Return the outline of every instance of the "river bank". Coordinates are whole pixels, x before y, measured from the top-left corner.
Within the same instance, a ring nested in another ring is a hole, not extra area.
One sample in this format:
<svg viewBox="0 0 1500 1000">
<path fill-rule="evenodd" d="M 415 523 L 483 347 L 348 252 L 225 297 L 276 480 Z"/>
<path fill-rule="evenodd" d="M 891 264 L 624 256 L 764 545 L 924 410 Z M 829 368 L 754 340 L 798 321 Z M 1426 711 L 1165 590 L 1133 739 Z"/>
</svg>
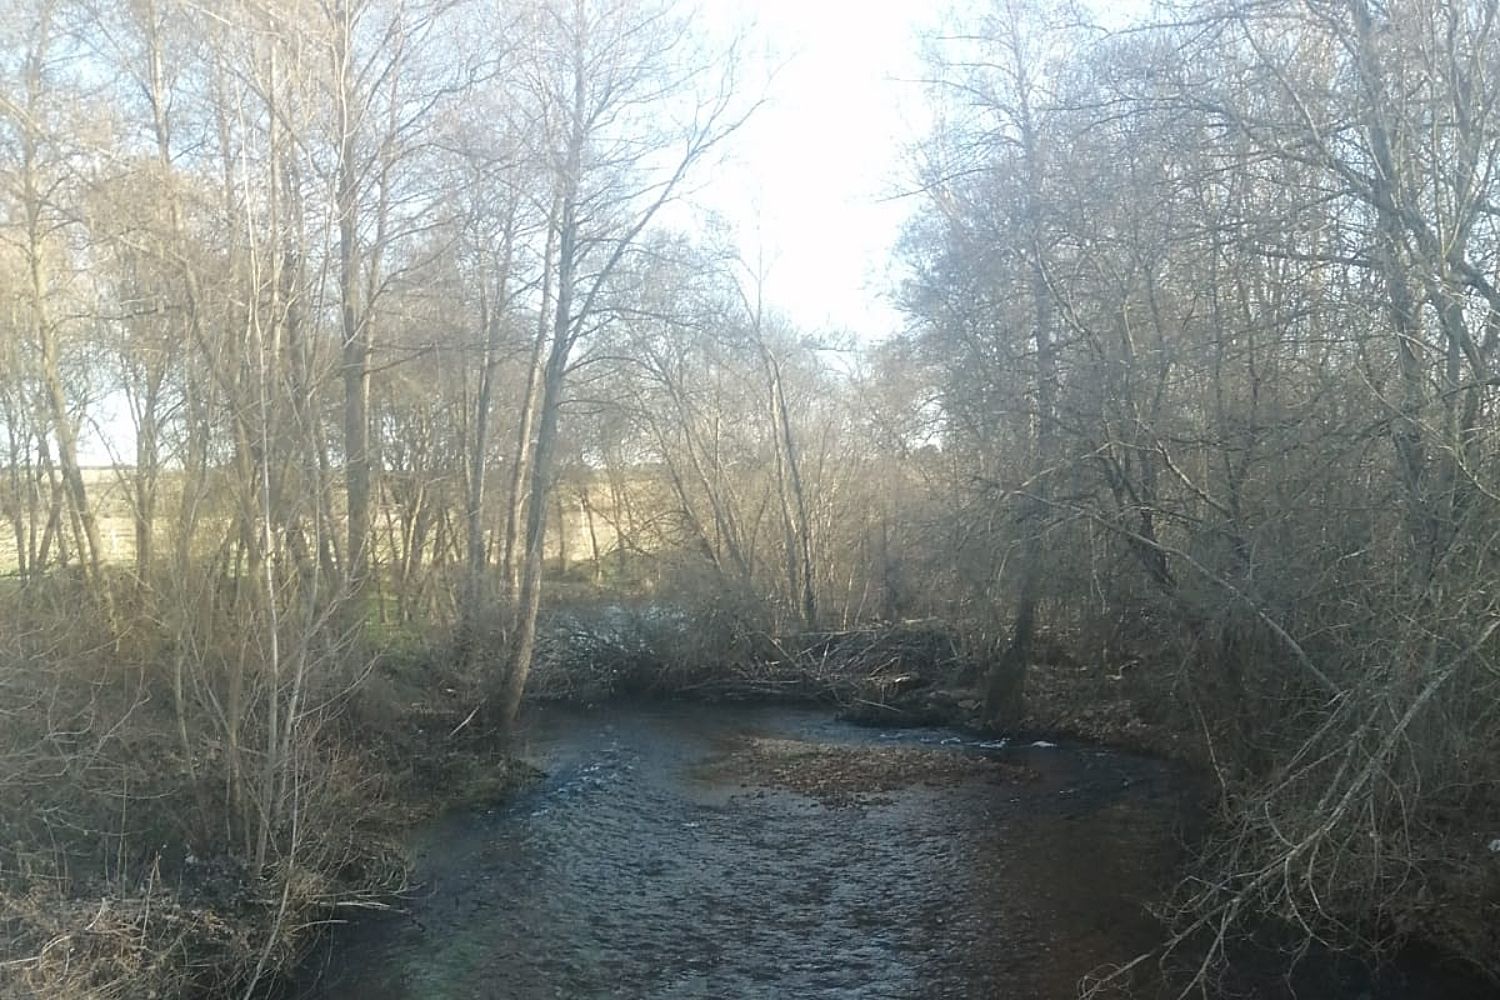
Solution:
<svg viewBox="0 0 1500 1000">
<path fill-rule="evenodd" d="M 0 658 L 0 686 L 17 710 L 3 715 L 0 731 L 0 1000 L 122 1000 L 264 995 L 303 960 L 328 924 L 390 905 L 408 884 L 409 864 L 403 842 L 415 826 L 468 804 L 501 801 L 537 778 L 496 733 L 476 726 L 453 732 L 473 703 L 464 681 L 435 650 L 387 650 L 356 684 L 334 677 L 312 692 L 315 705 L 287 759 L 296 782 L 285 791 L 286 818 L 261 844 L 243 818 L 255 813 L 244 770 L 229 763 L 225 744 L 194 728 L 187 736 L 175 717 L 171 688 L 161 669 L 100 671 L 96 660 Z"/>
</svg>

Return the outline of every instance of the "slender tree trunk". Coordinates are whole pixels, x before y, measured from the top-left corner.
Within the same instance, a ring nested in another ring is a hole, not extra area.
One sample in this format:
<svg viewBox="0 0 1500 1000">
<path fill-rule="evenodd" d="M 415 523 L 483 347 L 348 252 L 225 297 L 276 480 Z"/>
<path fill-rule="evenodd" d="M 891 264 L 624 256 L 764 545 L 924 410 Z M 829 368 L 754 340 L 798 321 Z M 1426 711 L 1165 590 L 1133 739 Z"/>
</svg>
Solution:
<svg viewBox="0 0 1500 1000">
<path fill-rule="evenodd" d="M 8 448 L 6 471 L 9 496 L 6 505 L 13 533 L 17 564 L 17 574 L 23 585 L 29 579 L 31 568 L 28 534 L 34 533 L 34 513 L 32 523 L 28 525 L 27 514 L 34 511 L 34 505 L 28 502 L 31 491 L 31 481 L 28 471 L 29 463 L 25 462 L 23 456 L 25 448 L 17 434 L 16 414 L 8 406 L 5 418 Z"/>
<path fill-rule="evenodd" d="M 551 344 L 542 378 L 535 449 L 530 463 L 524 556 L 520 575 L 515 636 L 500 702 L 500 722 L 508 729 L 514 726 L 534 655 L 537 620 L 540 604 L 549 490 L 566 372 L 574 337 L 573 306 L 577 261 L 577 209 L 574 190 L 581 165 L 584 139 L 581 107 L 584 98 L 582 74 L 575 82 L 575 103 L 579 106 L 569 150 L 559 222 L 556 303 L 552 321 Z"/>
<path fill-rule="evenodd" d="M 158 413 L 160 383 L 153 378 L 141 403 L 137 424 L 136 465 L 133 481 L 135 497 L 134 512 L 136 585 L 139 593 L 146 593 L 155 556 L 154 547 L 154 531 L 159 478 Z"/>
<path fill-rule="evenodd" d="M 539 612 L 544 559 L 550 471 L 555 449 L 567 354 L 564 340 L 554 343 L 543 384 L 538 435 L 531 469 L 524 562 L 522 567 L 517 626 L 510 665 L 502 692 L 501 722 L 509 728 L 517 717 L 535 650 L 536 625 Z M 558 310 L 561 317 L 571 298 L 567 293 L 560 293 Z"/>
<path fill-rule="evenodd" d="M 777 442 L 778 478 L 788 539 L 786 556 L 792 597 L 799 602 L 803 628 L 810 630 L 817 627 L 816 585 L 806 499 L 779 363 L 762 341 L 760 351 L 767 375 L 774 432 Z"/>
<path fill-rule="evenodd" d="M 344 566 L 347 591 L 352 601 L 356 620 L 365 613 L 358 600 L 368 576 L 372 481 L 369 424 L 371 327 L 366 310 L 369 304 L 360 302 L 360 257 L 358 239 L 360 173 L 356 155 L 359 126 L 353 48 L 353 17 L 346 2 L 339 2 L 334 11 L 334 53 L 337 84 L 338 169 L 335 202 L 338 230 L 337 252 L 342 353 L 341 372 L 344 391 L 343 412 L 347 535 Z"/>
<path fill-rule="evenodd" d="M 548 220 L 544 253 L 541 298 L 536 331 L 528 361 L 527 378 L 517 425 L 515 456 L 511 465 L 504 528 L 505 536 L 501 559 L 501 577 L 503 603 L 513 606 L 519 593 L 521 566 L 517 556 L 517 544 L 525 511 L 527 474 L 530 466 L 534 419 L 536 412 L 542 354 L 547 341 L 548 330 L 554 319 L 550 311 L 552 291 L 552 267 L 557 235 L 559 206 L 555 199 Z"/>
<path fill-rule="evenodd" d="M 57 550 L 57 564 L 62 569 L 68 565 L 70 556 L 67 544 L 66 529 L 63 524 L 67 503 L 64 486 L 58 475 L 45 439 L 39 441 L 40 465 L 39 476 L 46 476 L 49 495 L 48 516 L 39 546 L 39 554 L 33 561 L 33 566 L 39 570 L 44 570 L 48 564 L 54 542 Z"/>
<path fill-rule="evenodd" d="M 597 586 L 602 582 L 602 566 L 600 549 L 596 525 L 587 482 L 579 490 L 580 505 L 590 544 L 590 553 L 592 565 L 592 581 Z"/>
<path fill-rule="evenodd" d="M 41 374 L 45 399 L 57 447 L 57 457 L 76 530 L 79 534 L 86 574 L 98 597 L 107 603 L 108 599 L 102 575 L 101 557 L 102 545 L 95 516 L 88 499 L 88 492 L 77 455 L 77 440 L 67 403 L 60 367 L 59 350 L 55 330 L 48 314 L 45 272 L 38 253 L 34 253 L 30 264 L 33 307 L 33 333 L 41 347 Z"/>
<path fill-rule="evenodd" d="M 566 509 L 562 489 L 553 489 L 553 499 L 556 509 L 556 524 L 559 573 L 564 576 L 568 571 L 570 554 L 568 542 L 568 527 L 566 519 Z"/>
<path fill-rule="evenodd" d="M 503 319 L 508 307 L 508 281 L 512 263 L 513 217 L 507 226 L 494 303 L 482 302 L 481 325 L 484 332 L 484 352 L 474 416 L 466 500 L 467 555 L 466 576 L 459 638 L 461 655 L 466 658 L 472 656 L 474 639 L 483 600 L 484 576 L 487 567 L 484 525 L 484 506 L 488 468 L 490 426 L 495 376 L 499 364 Z"/>
<path fill-rule="evenodd" d="M 26 120 L 21 131 L 21 206 L 25 227 L 27 272 L 32 340 L 38 347 L 43 398 L 57 447 L 57 456 L 75 530 L 78 535 L 85 572 L 97 598 L 108 608 L 109 597 L 101 569 L 102 548 L 97 523 L 88 499 L 88 492 L 78 460 L 76 433 L 68 410 L 56 326 L 52 318 L 46 255 L 43 182 L 40 176 L 40 120 L 47 33 L 50 25 L 41 28 L 43 39 L 27 56 L 25 70 Z"/>
<path fill-rule="evenodd" d="M 1047 279 L 1043 251 L 1040 193 L 1037 189 L 1041 176 L 1035 131 L 1032 125 L 1029 106 L 1023 94 L 1021 101 L 1022 138 L 1027 176 L 1027 212 L 1030 231 L 1031 270 L 1030 293 L 1033 311 L 1033 335 L 1036 354 L 1034 461 L 1027 492 L 1019 505 L 1018 529 L 1021 534 L 1020 570 L 1017 585 L 1016 612 L 1009 640 L 991 667 L 985 691 L 985 716 L 993 726 L 1016 725 L 1024 714 L 1026 676 L 1032 656 L 1043 569 L 1044 551 L 1042 535 L 1047 514 L 1048 483 L 1055 457 L 1057 363 L 1054 339 L 1055 309 Z"/>
</svg>

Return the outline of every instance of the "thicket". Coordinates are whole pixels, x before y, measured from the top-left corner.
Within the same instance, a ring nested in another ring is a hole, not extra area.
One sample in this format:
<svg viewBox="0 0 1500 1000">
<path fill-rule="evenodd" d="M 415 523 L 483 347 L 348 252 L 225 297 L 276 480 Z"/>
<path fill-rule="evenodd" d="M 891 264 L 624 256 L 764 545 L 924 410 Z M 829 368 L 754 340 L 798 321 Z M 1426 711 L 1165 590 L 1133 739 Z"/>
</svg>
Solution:
<svg viewBox="0 0 1500 1000">
<path fill-rule="evenodd" d="M 1497 380 L 1500 244 L 1494 205 L 1500 136 L 1495 5 L 1352 1 L 1240 4 L 1212 1 L 1164 6 L 1155 22 L 1105 36 L 1064 6 L 1005 3 L 933 43 L 933 77 L 945 115 L 917 156 L 927 209 L 909 228 L 907 302 L 917 329 L 897 350 L 935 386 L 935 412 L 969 534 L 953 570 L 1012 610 L 1014 624 L 989 686 L 991 713 L 1015 717 L 1036 624 L 1072 630 L 1121 667 L 1151 673 L 1171 715 L 1199 730 L 1222 786 L 1217 827 L 1174 912 L 1183 935 L 1209 944 L 1203 975 L 1268 914 L 1310 939 L 1382 949 L 1414 936 L 1436 941 L 1500 975 L 1500 860 L 1490 847 L 1500 824 L 1500 670 L 1496 669 Z"/>
</svg>

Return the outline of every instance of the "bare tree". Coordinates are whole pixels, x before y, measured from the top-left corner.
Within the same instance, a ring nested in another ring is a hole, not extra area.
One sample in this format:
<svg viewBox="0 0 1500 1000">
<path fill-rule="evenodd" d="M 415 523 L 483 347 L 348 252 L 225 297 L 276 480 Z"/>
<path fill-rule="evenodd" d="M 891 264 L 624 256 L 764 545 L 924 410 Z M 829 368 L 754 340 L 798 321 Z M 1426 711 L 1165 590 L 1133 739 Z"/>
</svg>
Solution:
<svg viewBox="0 0 1500 1000">
<path fill-rule="evenodd" d="M 530 82 L 548 116 L 541 132 L 548 142 L 557 200 L 555 296 L 540 384 L 536 437 L 528 475 L 528 501 L 516 629 L 508 671 L 498 699 L 499 716 L 507 725 L 517 714 L 534 652 L 548 505 L 560 414 L 574 347 L 604 316 L 610 279 L 661 209 L 678 194 L 692 172 L 745 118 L 729 85 L 732 69 L 712 80 L 708 54 L 693 50 L 694 40 L 681 11 L 674 6 L 575 0 L 570 4 L 543 5 L 534 12 L 538 54 Z M 664 115 L 669 125 L 652 127 L 650 117 Z M 664 151 L 669 157 L 664 168 L 654 166 Z M 641 134 L 656 136 L 643 144 Z"/>
</svg>

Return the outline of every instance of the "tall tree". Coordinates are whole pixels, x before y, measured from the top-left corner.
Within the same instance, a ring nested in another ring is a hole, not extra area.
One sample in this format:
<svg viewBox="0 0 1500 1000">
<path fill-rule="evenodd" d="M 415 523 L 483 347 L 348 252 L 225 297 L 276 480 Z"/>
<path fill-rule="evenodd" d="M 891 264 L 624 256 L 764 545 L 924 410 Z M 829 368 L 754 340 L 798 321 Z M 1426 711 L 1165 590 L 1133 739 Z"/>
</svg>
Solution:
<svg viewBox="0 0 1500 1000">
<path fill-rule="evenodd" d="M 535 443 L 528 473 L 528 502 L 515 634 L 508 670 L 499 695 L 499 715 L 507 725 L 517 715 L 534 652 L 541 588 L 548 503 L 561 409 L 575 346 L 607 316 L 609 281 L 664 205 L 676 197 L 690 175 L 748 115 L 733 91 L 733 55 L 704 51 L 692 31 L 688 12 L 671 2 L 642 4 L 625 0 L 555 0 L 534 10 L 535 54 L 527 83 L 546 116 L 537 132 L 547 144 L 542 154 L 552 171 L 556 202 L 555 296 L 541 377 Z"/>
</svg>

